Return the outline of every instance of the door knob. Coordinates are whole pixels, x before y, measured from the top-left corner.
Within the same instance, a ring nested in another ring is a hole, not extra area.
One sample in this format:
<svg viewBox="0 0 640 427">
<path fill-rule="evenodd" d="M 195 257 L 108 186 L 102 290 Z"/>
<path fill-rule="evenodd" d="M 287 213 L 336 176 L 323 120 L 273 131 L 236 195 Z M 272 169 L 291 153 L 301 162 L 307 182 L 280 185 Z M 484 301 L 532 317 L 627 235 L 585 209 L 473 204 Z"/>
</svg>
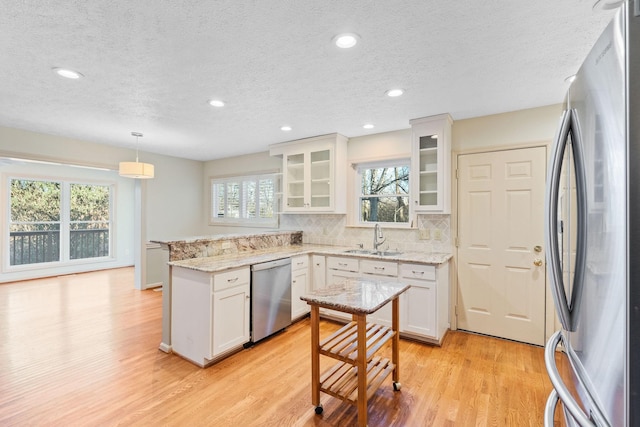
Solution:
<svg viewBox="0 0 640 427">
<path fill-rule="evenodd" d="M 538 266 L 542 266 L 543 262 L 541 259 L 535 259 L 533 263 L 534 265 L 540 267 Z"/>
<path fill-rule="evenodd" d="M 542 251 L 542 247 L 540 245 L 536 245 L 535 247 L 534 245 L 534 251 L 538 253 L 540 253 Z"/>
</svg>

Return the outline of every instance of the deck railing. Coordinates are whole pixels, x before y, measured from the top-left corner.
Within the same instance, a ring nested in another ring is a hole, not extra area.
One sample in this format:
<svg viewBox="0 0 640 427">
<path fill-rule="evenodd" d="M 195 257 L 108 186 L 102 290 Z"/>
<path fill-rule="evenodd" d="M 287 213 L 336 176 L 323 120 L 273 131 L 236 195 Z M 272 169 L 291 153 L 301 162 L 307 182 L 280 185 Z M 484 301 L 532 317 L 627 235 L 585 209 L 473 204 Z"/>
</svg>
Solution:
<svg viewBox="0 0 640 427">
<path fill-rule="evenodd" d="M 22 231 L 10 233 L 10 265 L 19 265 L 60 261 L 60 231 Z M 109 256 L 109 229 L 89 229 L 87 230 L 70 230 L 69 249 L 69 259 L 79 259 Z"/>
</svg>

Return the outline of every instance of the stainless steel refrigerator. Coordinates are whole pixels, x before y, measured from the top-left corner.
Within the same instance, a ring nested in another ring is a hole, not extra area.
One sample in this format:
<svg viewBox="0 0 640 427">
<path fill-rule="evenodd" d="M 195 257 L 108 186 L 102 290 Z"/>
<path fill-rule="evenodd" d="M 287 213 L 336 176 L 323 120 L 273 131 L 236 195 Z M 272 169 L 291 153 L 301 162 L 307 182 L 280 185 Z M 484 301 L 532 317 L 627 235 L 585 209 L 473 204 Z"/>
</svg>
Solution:
<svg viewBox="0 0 640 427">
<path fill-rule="evenodd" d="M 561 408 L 568 425 L 601 426 L 640 426 L 640 11 L 639 0 L 626 0 L 622 4 L 582 65 L 567 93 L 564 112 L 556 137 L 548 177 L 545 221 L 549 282 L 562 328 L 551 337 L 545 348 L 545 363 L 554 389 L 548 399 L 545 414 L 545 425 L 553 425 L 554 410 Z M 568 361 L 569 369 L 559 369 L 555 359 L 558 355 Z"/>
</svg>

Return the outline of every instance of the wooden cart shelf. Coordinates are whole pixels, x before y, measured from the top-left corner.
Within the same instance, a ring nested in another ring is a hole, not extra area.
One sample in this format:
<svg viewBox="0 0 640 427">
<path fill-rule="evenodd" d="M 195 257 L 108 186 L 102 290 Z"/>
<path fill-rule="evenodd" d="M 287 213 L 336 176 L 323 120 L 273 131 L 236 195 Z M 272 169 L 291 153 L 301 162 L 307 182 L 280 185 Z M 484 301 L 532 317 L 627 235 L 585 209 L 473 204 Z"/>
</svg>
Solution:
<svg viewBox="0 0 640 427">
<path fill-rule="evenodd" d="M 351 322 L 327 338 L 320 342 L 320 354 L 334 358 L 350 364 L 355 365 L 358 355 L 357 326 L 357 322 Z M 367 339 L 366 346 L 366 361 L 370 361 L 374 354 L 386 343 L 394 337 L 395 333 L 391 328 L 372 323 L 367 323 L 366 330 L 366 335 Z"/>
<path fill-rule="evenodd" d="M 354 367 L 352 363 L 341 362 L 325 372 L 320 380 L 320 391 L 345 401 L 357 406 L 358 396 L 358 380 L 357 367 Z M 386 358 L 375 357 L 367 363 L 367 382 L 366 399 L 368 400 L 376 391 L 389 374 L 391 374 L 395 368 L 394 364 Z"/>
</svg>

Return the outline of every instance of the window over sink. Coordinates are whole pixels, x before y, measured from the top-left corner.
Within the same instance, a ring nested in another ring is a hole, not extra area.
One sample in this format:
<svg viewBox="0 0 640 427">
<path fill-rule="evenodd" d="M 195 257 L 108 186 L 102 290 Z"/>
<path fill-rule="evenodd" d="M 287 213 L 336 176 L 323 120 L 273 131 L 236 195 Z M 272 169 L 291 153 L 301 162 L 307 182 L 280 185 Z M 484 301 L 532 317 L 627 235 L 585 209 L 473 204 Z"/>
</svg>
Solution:
<svg viewBox="0 0 640 427">
<path fill-rule="evenodd" d="M 356 164 L 357 180 L 357 212 L 359 224 L 385 223 L 390 224 L 410 224 L 410 188 L 409 184 L 410 170 L 410 159 L 397 159 L 393 160 Z"/>
</svg>

